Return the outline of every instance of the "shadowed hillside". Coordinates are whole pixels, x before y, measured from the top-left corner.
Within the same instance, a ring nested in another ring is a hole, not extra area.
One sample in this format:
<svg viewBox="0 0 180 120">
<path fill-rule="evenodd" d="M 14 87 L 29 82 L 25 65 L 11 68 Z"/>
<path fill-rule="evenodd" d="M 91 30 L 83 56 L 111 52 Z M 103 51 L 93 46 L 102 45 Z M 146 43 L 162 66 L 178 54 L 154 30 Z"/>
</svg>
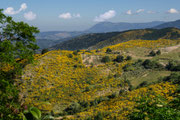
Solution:
<svg viewBox="0 0 180 120">
<path fill-rule="evenodd" d="M 132 40 L 140 39 L 144 40 L 148 40 L 167 39 L 178 39 L 180 36 L 180 30 L 176 28 L 167 28 L 163 29 L 159 29 L 161 30 L 155 29 L 149 29 L 135 30 L 131 30 L 123 32 L 102 33 L 84 35 L 80 36 L 68 41 L 63 42 L 52 47 L 51 49 L 62 49 L 68 50 L 87 49 L 97 49 L 102 48 L 106 46 L 112 45 L 127 41 Z"/>
</svg>

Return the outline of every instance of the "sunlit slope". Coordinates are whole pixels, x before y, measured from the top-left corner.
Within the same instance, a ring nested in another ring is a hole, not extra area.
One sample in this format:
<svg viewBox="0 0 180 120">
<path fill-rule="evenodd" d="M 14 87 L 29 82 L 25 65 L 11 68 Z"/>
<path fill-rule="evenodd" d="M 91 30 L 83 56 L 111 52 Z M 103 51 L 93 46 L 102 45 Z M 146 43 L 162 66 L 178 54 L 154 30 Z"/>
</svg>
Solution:
<svg viewBox="0 0 180 120">
<path fill-rule="evenodd" d="M 59 51 L 51 51 L 42 55 L 37 56 L 34 64 L 30 64 L 25 67 L 22 78 L 19 82 L 20 83 L 21 96 L 22 100 L 28 105 L 32 105 L 36 106 L 42 110 L 47 111 L 52 111 L 56 114 L 62 113 L 68 106 L 74 102 L 84 101 L 89 102 L 94 100 L 102 96 L 108 96 L 114 93 L 118 93 L 121 89 L 127 90 L 129 87 L 126 81 L 127 79 L 134 82 L 132 82 L 134 88 L 140 83 L 139 79 L 135 79 L 125 76 L 124 75 L 123 67 L 127 64 L 131 64 L 138 59 L 158 59 L 165 54 L 167 56 L 165 52 L 162 53 L 162 55 L 152 58 L 147 56 L 151 50 L 165 49 L 166 48 L 179 45 L 179 40 L 168 40 L 162 39 L 153 41 L 147 40 L 134 40 L 118 44 L 101 49 L 97 51 L 95 50 L 90 51 L 82 50 L 76 55 L 73 51 L 57 50 Z M 125 60 L 120 63 L 115 62 L 114 60 L 118 54 L 125 56 L 125 59 L 129 54 L 134 58 L 131 60 Z M 139 70 L 134 68 L 135 73 L 137 70 L 136 78 L 144 76 L 138 71 L 146 71 L 145 75 L 153 72 L 143 68 Z M 102 63 L 101 60 L 104 56 L 110 56 L 111 61 L 107 63 Z M 142 80 L 147 80 L 152 79 L 152 81 L 156 81 L 159 79 L 156 77 L 152 77 L 151 75 L 147 76 Z M 112 53 L 106 53 L 107 48 L 112 48 Z M 160 71 L 165 76 L 167 76 L 167 72 Z M 128 74 L 132 75 L 131 71 L 130 73 L 125 73 L 129 76 Z M 167 52 L 167 54 L 172 54 L 172 52 Z"/>
<path fill-rule="evenodd" d="M 75 55 L 71 58 L 68 57 L 68 55 L 73 53 L 70 51 L 52 51 L 40 57 L 34 65 L 28 65 L 24 70 L 24 74 L 22 78 L 23 84 L 20 86 L 22 90 L 22 94 L 24 95 L 25 99 L 24 99 L 26 104 L 32 104 L 38 106 L 42 109 L 47 110 L 58 109 L 58 107 L 63 110 L 63 106 L 69 105 L 72 101 L 85 101 L 92 100 L 97 97 L 104 95 L 111 94 L 114 89 L 120 89 L 119 84 L 123 83 L 122 82 L 113 77 L 109 77 L 110 74 L 115 72 L 120 74 L 122 66 L 126 64 L 126 61 L 114 67 L 112 67 L 116 65 L 112 65 L 110 69 L 104 65 L 105 66 L 93 67 L 86 67 L 82 64 L 81 55 Z M 47 105 L 44 103 L 48 103 Z"/>
<path fill-rule="evenodd" d="M 174 99 L 173 98 L 172 94 L 176 91 L 177 87 L 177 85 L 171 85 L 173 84 L 166 82 L 168 83 L 161 83 L 153 85 L 152 85 L 131 91 L 120 94 L 119 97 L 106 101 L 102 102 L 96 106 L 91 107 L 86 111 L 78 113 L 73 116 L 69 117 L 68 116 L 65 118 L 70 119 L 76 119 L 80 120 L 83 119 L 94 118 L 100 113 L 105 117 L 102 117 L 106 120 L 113 120 L 111 119 L 120 120 L 126 120 L 129 118 L 127 117 L 134 109 L 134 107 L 138 105 L 136 102 L 137 100 L 141 99 L 146 96 L 149 95 L 149 98 L 153 100 L 155 98 L 158 96 L 161 96 L 165 98 L 167 102 L 169 102 Z"/>
</svg>

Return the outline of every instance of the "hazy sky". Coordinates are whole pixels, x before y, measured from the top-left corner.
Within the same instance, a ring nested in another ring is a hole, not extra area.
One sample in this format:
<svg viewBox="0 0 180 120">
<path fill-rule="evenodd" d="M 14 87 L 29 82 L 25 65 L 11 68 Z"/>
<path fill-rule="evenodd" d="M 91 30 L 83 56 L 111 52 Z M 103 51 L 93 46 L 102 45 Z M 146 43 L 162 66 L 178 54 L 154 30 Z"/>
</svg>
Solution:
<svg viewBox="0 0 180 120">
<path fill-rule="evenodd" d="M 13 17 L 17 21 L 23 21 L 35 26 L 39 27 L 40 31 L 64 30 L 69 31 L 80 30 L 84 30 L 99 22 L 107 21 L 114 22 L 139 22 L 162 21 L 171 21 L 175 20 L 180 19 L 180 0 L 0 0 L 0 8 L 4 9 L 5 14 Z"/>
</svg>

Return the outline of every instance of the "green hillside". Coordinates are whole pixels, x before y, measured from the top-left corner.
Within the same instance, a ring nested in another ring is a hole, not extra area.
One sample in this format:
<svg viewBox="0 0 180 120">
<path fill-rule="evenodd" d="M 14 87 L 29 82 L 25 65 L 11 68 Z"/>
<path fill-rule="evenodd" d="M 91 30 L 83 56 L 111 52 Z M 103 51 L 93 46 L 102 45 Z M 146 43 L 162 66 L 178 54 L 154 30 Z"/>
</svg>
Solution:
<svg viewBox="0 0 180 120">
<path fill-rule="evenodd" d="M 163 29 L 158 30 L 154 29 L 149 29 L 135 30 L 131 30 L 123 32 L 105 33 L 89 34 L 80 36 L 71 40 L 66 41 L 56 45 L 51 48 L 52 49 L 58 50 L 59 49 L 68 50 L 87 49 L 97 49 L 102 48 L 106 46 L 113 45 L 123 42 L 131 40 L 141 39 L 144 40 L 148 40 L 167 39 L 178 39 L 180 36 L 180 30 L 175 28 L 165 28 Z"/>
<path fill-rule="evenodd" d="M 22 80 L 17 81 L 21 94 L 21 101 L 25 104 L 37 107 L 45 114 L 49 114 L 57 119 L 96 119 L 98 118 L 123 120 L 128 119 L 128 115 L 131 115 L 137 106 L 136 102 L 143 96 L 149 95 L 155 99 L 159 95 L 165 98 L 164 102 L 171 102 L 176 96 L 177 82 L 171 83 L 162 81 L 169 81 L 169 77 L 173 72 L 177 76 L 179 75 L 180 55 L 180 40 L 170 40 L 162 39 L 160 40 L 133 40 L 110 46 L 97 50 L 85 51 L 87 50 L 70 51 L 60 50 L 47 52 L 46 54 L 36 56 L 36 61 L 34 64 L 30 64 L 26 66 L 23 73 Z M 155 54 L 150 54 L 153 50 Z M 166 76 L 168 80 L 165 80 Z M 155 104 L 161 104 L 160 102 Z M 172 79 L 173 81 L 176 77 Z"/>
</svg>

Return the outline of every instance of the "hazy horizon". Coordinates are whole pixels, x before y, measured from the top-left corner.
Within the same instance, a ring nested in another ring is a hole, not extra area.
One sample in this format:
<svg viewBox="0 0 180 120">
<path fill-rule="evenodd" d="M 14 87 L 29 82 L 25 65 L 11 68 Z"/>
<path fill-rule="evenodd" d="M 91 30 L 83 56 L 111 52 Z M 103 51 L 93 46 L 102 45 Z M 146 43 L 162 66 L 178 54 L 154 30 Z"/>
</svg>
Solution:
<svg viewBox="0 0 180 120">
<path fill-rule="evenodd" d="M 180 10 L 179 6 L 180 2 L 179 0 L 153 0 L 149 1 L 139 0 L 111 0 L 113 1 L 107 0 L 100 1 L 90 0 L 76 0 L 76 3 L 72 0 L 60 0 L 62 1 L 56 0 L 51 1 L 45 0 L 20 0 L 16 1 L 12 0 L 1 0 L 0 8 L 5 10 L 3 12 L 7 15 L 11 16 L 17 21 L 22 21 L 26 22 L 31 25 L 38 27 L 42 32 L 45 31 L 82 31 L 87 29 L 100 22 L 106 21 L 116 23 L 121 22 L 138 23 L 142 23 L 156 21 L 172 21 L 180 19 Z"/>
</svg>

